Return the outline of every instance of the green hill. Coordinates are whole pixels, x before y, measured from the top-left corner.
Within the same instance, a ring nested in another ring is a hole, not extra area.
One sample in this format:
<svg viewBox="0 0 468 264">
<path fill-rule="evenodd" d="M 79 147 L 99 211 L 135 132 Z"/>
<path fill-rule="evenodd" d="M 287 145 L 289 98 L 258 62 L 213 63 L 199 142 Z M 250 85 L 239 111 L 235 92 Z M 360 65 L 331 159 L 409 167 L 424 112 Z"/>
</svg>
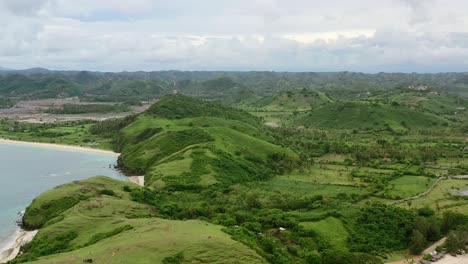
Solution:
<svg viewBox="0 0 468 264">
<path fill-rule="evenodd" d="M 198 117 L 216 117 L 236 120 L 255 125 L 260 121 L 253 116 L 244 111 L 229 107 L 216 102 L 205 101 L 182 95 L 175 96 L 163 96 L 159 102 L 148 109 L 147 114 L 160 118 L 169 119 L 176 119 Z"/>
<path fill-rule="evenodd" d="M 282 91 L 270 96 L 265 97 L 255 102 L 248 105 L 256 109 L 261 109 L 267 111 L 291 111 L 295 110 L 300 111 L 304 111 L 312 109 L 333 102 L 333 100 L 323 93 L 315 90 L 301 89 L 291 89 L 293 90 Z"/>
<path fill-rule="evenodd" d="M 203 101 L 180 95 L 174 96 L 164 96 L 159 102 L 121 129 L 116 139 L 116 146 L 122 154 L 119 158 L 119 165 L 126 170 L 134 174 L 144 174 L 147 185 L 158 188 L 181 189 L 199 189 L 208 184 L 214 184 L 227 185 L 235 183 L 253 181 L 270 177 L 277 168 L 278 162 L 297 159 L 297 155 L 289 149 L 274 144 L 274 139 L 266 128 L 260 123 L 259 119 L 241 110 L 225 106 L 219 103 Z M 272 162 L 274 155 L 281 158 L 276 163 Z"/>
<path fill-rule="evenodd" d="M 123 170 L 145 175 L 145 189 L 105 178 L 94 178 L 90 180 L 69 184 L 45 193 L 36 199 L 27 210 L 23 221 L 26 228 L 40 228 L 40 232 L 17 262 L 22 262 L 39 258 L 37 263 L 77 263 L 92 259 L 96 262 L 107 261 L 111 263 L 131 262 L 140 263 L 159 263 L 179 258 L 184 261 L 163 263 L 265 263 L 264 259 L 257 254 L 261 249 L 254 247 L 255 251 L 234 240 L 217 225 L 232 226 L 232 220 L 222 214 L 222 210 L 206 205 L 215 197 L 239 184 L 247 184 L 269 179 L 282 170 L 292 168 L 299 156 L 289 149 L 275 144 L 275 140 L 270 131 L 261 124 L 257 118 L 245 112 L 216 103 L 198 100 L 181 95 L 162 97 L 159 102 L 140 115 L 126 118 L 106 121 L 96 124 L 92 131 L 113 138 L 115 148 L 122 151 L 118 161 Z M 199 220 L 183 221 L 164 220 L 160 217 L 172 219 L 209 219 L 212 225 Z"/>
<path fill-rule="evenodd" d="M 70 183 L 51 190 L 37 197 L 29 207 L 24 218 L 25 226 L 41 228 L 33 242 L 28 245 L 26 252 L 13 262 L 44 263 L 177 263 L 185 262 L 190 263 L 266 263 L 263 259 L 252 250 L 238 242 L 231 239 L 229 235 L 221 231 L 222 227 L 197 220 L 182 221 L 166 220 L 154 217 L 156 211 L 152 207 L 132 201 L 131 189 L 136 190 L 141 187 L 104 177 L 97 177 L 86 180 Z M 169 262 L 178 258 L 180 262 Z"/>
<path fill-rule="evenodd" d="M 418 111 L 405 107 L 397 105 L 392 105 L 364 102 L 334 102 L 316 109 L 300 115 L 293 121 L 295 125 L 301 125 L 309 127 L 345 129 L 381 129 L 390 128 L 394 130 L 400 130 L 424 128 L 437 127 L 441 127 L 448 124 L 447 120 L 432 114 Z"/>
<path fill-rule="evenodd" d="M 386 92 L 375 96 L 375 100 L 384 103 L 396 105 L 401 105 L 416 110 L 442 116 L 453 119 L 462 119 L 467 117 L 468 101 L 466 98 L 454 94 L 450 94 L 445 92 L 435 91 L 429 88 L 426 90 L 422 90 L 418 91 L 410 88 L 402 88 Z"/>
</svg>

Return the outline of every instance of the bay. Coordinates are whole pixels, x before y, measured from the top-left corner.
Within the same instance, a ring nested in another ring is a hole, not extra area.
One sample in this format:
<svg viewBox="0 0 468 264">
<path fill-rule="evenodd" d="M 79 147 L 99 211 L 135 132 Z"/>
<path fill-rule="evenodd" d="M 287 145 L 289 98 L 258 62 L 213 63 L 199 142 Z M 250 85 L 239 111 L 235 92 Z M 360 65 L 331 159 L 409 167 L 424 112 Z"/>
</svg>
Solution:
<svg viewBox="0 0 468 264">
<path fill-rule="evenodd" d="M 24 211 L 34 198 L 43 192 L 57 186 L 77 180 L 86 179 L 97 175 L 101 175 L 127 181 L 126 177 L 118 171 L 113 168 L 116 163 L 117 158 L 113 156 L 97 153 L 76 151 L 60 149 L 52 149 L 35 146 L 22 145 L 0 144 L 0 252 L 6 244 L 11 243 L 12 236 L 18 228 L 16 222 L 19 218 L 18 212 Z"/>
</svg>

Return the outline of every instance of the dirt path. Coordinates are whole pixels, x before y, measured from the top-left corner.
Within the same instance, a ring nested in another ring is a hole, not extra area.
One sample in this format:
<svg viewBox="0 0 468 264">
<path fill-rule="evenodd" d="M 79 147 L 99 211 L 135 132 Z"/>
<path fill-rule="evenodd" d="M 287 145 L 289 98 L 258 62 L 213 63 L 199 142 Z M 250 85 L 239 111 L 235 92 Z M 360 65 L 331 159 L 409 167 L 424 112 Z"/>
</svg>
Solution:
<svg viewBox="0 0 468 264">
<path fill-rule="evenodd" d="M 406 259 L 398 261 L 392 262 L 388 262 L 385 264 L 406 264 L 414 262 L 416 263 L 422 259 L 424 255 L 429 253 L 435 251 L 436 247 L 440 246 L 441 245 L 445 242 L 446 238 L 447 237 L 444 237 L 427 248 L 419 255 L 409 257 Z"/>
</svg>

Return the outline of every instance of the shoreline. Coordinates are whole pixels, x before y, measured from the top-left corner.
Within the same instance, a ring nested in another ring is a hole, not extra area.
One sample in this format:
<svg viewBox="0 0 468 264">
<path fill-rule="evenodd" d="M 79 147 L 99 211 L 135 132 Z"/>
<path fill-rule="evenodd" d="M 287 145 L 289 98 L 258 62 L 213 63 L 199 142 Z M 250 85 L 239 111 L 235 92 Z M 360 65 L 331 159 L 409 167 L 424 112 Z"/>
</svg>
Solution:
<svg viewBox="0 0 468 264">
<path fill-rule="evenodd" d="M 23 141 L 11 140 L 3 138 L 0 138 L 0 144 L 11 145 L 19 145 L 36 147 L 52 149 L 63 150 L 67 151 L 84 152 L 101 154 L 111 156 L 117 157 L 121 154 L 112 151 L 106 150 L 96 149 L 78 146 L 47 143 L 33 142 Z"/>
<path fill-rule="evenodd" d="M 27 243 L 31 242 L 35 236 L 38 232 L 38 230 L 32 231 L 27 231 L 20 228 L 22 227 L 18 227 L 14 233 L 8 238 L 9 242 L 0 249 L 0 263 L 5 263 L 12 260 L 16 258 L 20 252 L 22 246 Z M 110 156 L 117 157 L 121 154 L 112 151 L 96 149 L 78 146 L 35 142 L 23 141 L 11 140 L 3 138 L 0 138 L 0 144 L 6 145 L 27 146 L 68 151 L 81 152 L 93 153 Z M 140 186 L 144 186 L 144 176 L 127 176 L 129 182 L 131 182 Z"/>
<path fill-rule="evenodd" d="M 27 243 L 31 242 L 35 236 L 38 232 L 38 230 L 32 231 L 28 231 L 24 230 L 19 227 L 18 228 L 15 232 L 11 237 L 12 238 L 10 243 L 5 246 L 5 247 L 0 249 L 0 263 L 5 263 L 12 260 L 16 258 L 20 252 L 21 247 Z"/>
</svg>

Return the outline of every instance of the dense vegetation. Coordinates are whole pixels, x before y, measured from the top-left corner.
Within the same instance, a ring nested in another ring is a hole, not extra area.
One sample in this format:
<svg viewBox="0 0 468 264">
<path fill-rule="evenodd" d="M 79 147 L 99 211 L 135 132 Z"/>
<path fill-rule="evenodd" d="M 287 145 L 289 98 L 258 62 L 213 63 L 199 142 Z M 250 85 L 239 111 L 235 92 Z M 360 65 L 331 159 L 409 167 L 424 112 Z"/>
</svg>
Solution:
<svg viewBox="0 0 468 264">
<path fill-rule="evenodd" d="M 117 254 L 116 263 L 127 255 L 138 261 L 138 239 L 148 230 L 145 245 L 159 245 L 159 250 L 144 251 L 145 258 L 164 263 L 204 262 L 227 263 L 243 258 L 250 263 L 370 263 L 377 263 L 403 257 L 404 252 L 419 253 L 429 244 L 448 234 L 447 250 L 455 251 L 464 246 L 467 227 L 468 201 L 459 193 L 468 187 L 464 180 L 439 178 L 468 173 L 464 124 L 466 116 L 447 112 L 441 117 L 423 107 L 400 101 L 393 103 L 378 97 L 347 102 L 333 98 L 321 92 L 296 89 L 260 100 L 240 101 L 236 104 L 258 116 L 214 102 L 203 101 L 182 95 L 166 96 L 142 114 L 82 126 L 84 130 L 75 129 L 79 124 L 71 124 L 70 135 L 54 137 L 59 143 L 66 138 L 78 138 L 83 134 L 120 152 L 119 165 L 128 172 L 145 175 L 145 187 L 128 186 L 103 178 L 63 186 L 42 195 L 28 208 L 24 220 L 26 227 L 43 227 L 36 239 L 25 248 L 25 253 L 17 262 L 39 258 L 40 263 L 69 259 L 80 262 L 91 259 L 98 261 L 111 252 L 116 252 L 124 242 L 130 248 L 124 255 Z M 47 134 L 38 135 L 39 131 L 61 130 L 65 125 L 36 125 L 14 124 L 4 121 L 4 127 L 17 126 L 4 134 L 46 140 Z M 165 234 L 178 241 L 195 239 L 189 235 L 204 231 L 210 239 L 194 240 L 195 246 L 180 245 L 167 251 L 168 245 L 161 241 L 152 225 L 161 221 L 178 227 L 164 229 Z M 279 122 L 291 124 L 309 116 L 329 113 L 327 127 L 309 118 L 307 126 L 272 128 L 265 127 L 262 122 Z M 429 194 L 413 200 L 398 201 L 424 192 L 438 182 Z M 375 124 L 375 119 L 368 120 L 369 113 L 375 111 L 383 115 L 381 123 Z M 345 125 L 353 111 L 366 113 L 351 120 L 357 125 Z M 215 247 L 207 241 L 221 235 L 224 242 Z M 349 106 L 346 111 L 338 110 L 346 118 L 334 113 L 335 106 Z M 272 111 L 281 111 L 281 116 L 271 116 Z M 208 231 L 201 227 L 210 222 Z"/>
<path fill-rule="evenodd" d="M 466 89 L 468 85 L 468 75 L 464 73 L 418 74 L 387 73 L 369 74 L 347 72 L 325 73 L 286 73 L 264 72 L 194 72 L 172 71 L 107 73 L 80 71 L 50 71 L 43 69 L 33 69 L 21 71 L 0 71 L 0 95 L 14 99 L 48 98 L 78 96 L 85 100 L 100 102 L 122 102 L 133 103 L 159 97 L 172 92 L 173 80 L 177 80 L 178 89 L 181 93 L 200 98 L 222 100 L 228 103 L 236 103 L 243 102 L 254 103 L 263 97 L 272 95 L 279 91 L 295 89 L 299 87 L 321 91 L 323 96 L 341 99 L 359 99 L 366 98 L 407 87 L 428 86 L 436 92 L 441 92 L 464 96 L 468 96 Z"/>
<path fill-rule="evenodd" d="M 24 225 L 28 227 L 41 227 L 40 231 L 33 241 L 23 248 L 25 253 L 11 263 L 21 263 L 39 260 L 35 263 L 63 262 L 68 263 L 140 263 L 144 262 L 161 263 L 183 251 L 183 257 L 189 259 L 196 259 L 201 263 L 236 263 L 240 261 L 247 263 L 264 263 L 263 259 L 252 250 L 238 242 L 234 241 L 226 234 L 221 231 L 221 227 L 197 220 L 185 221 L 172 221 L 156 218 L 157 212 L 155 208 L 132 201 L 130 190 L 140 188 L 135 185 L 102 177 L 96 177 L 88 180 L 74 182 L 49 191 L 36 198 L 28 209 L 24 219 Z M 71 200 L 75 202 L 59 202 Z M 52 254 L 63 253 L 59 255 Z"/>
</svg>

